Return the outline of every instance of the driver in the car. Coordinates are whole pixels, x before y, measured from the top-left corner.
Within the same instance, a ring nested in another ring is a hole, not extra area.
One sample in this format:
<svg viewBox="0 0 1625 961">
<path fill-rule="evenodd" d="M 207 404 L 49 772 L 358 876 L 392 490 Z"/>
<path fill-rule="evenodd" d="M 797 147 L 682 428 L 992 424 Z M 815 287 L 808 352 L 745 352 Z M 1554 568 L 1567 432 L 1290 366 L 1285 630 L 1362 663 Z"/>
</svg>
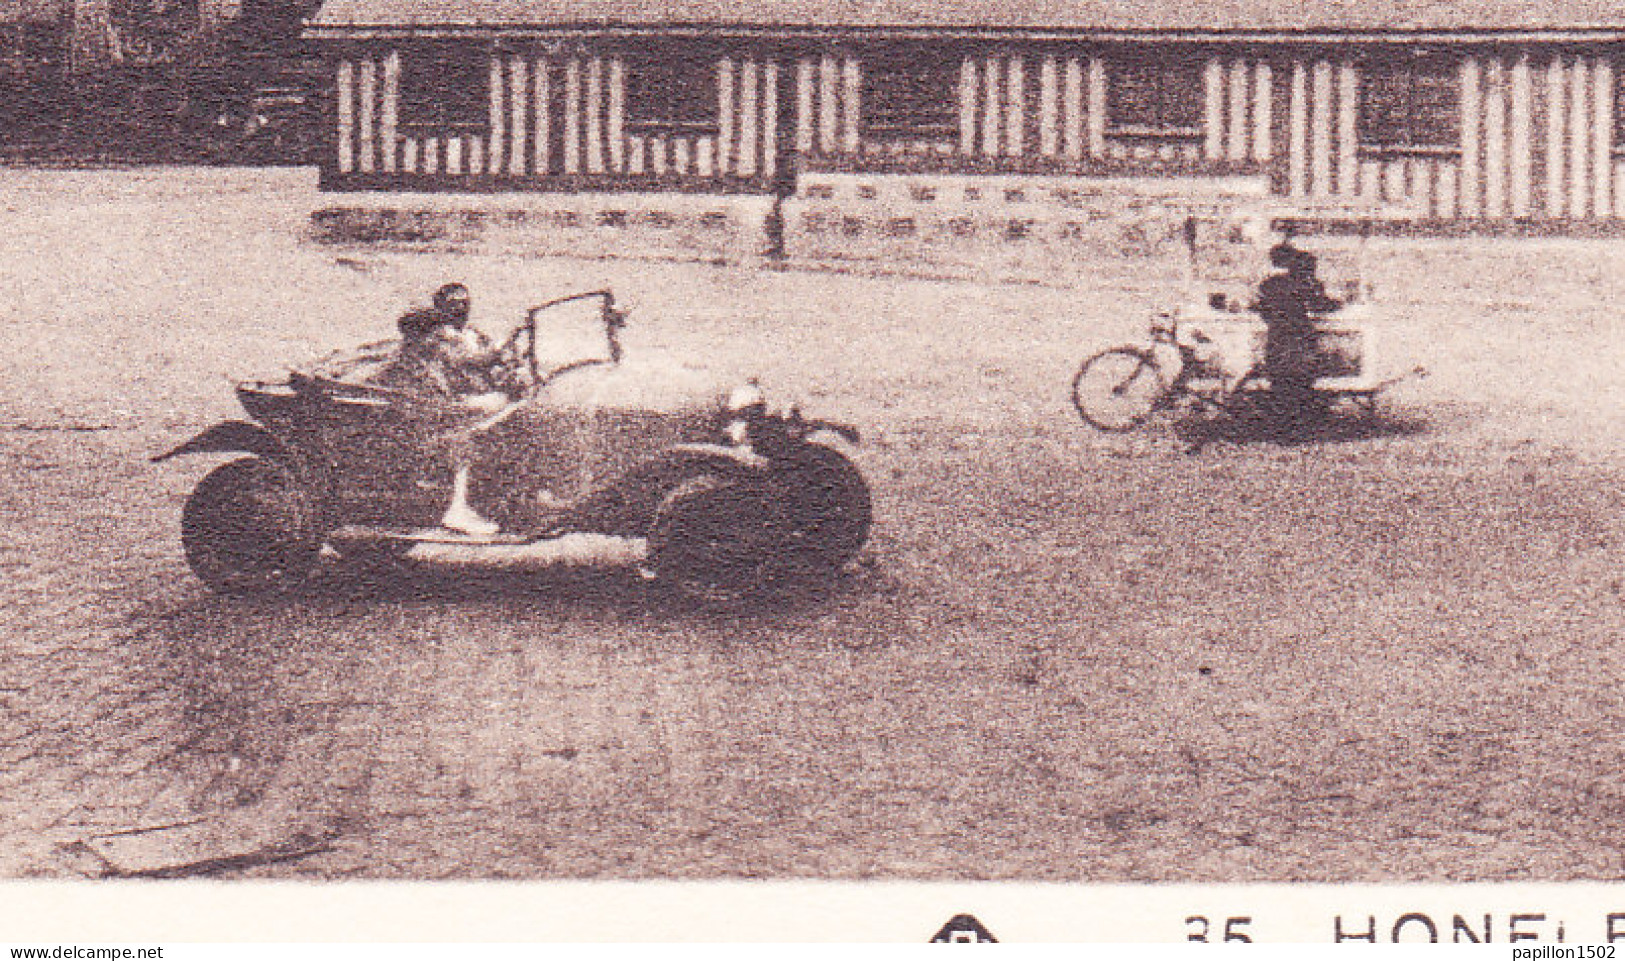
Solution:
<svg viewBox="0 0 1625 961">
<path fill-rule="evenodd" d="M 389 382 L 442 400 L 470 414 L 495 414 L 509 403 L 512 397 L 502 389 L 508 367 L 502 352 L 485 334 L 469 324 L 471 298 L 466 285 L 449 282 L 435 291 L 430 307 L 410 311 L 397 321 L 403 339 L 400 354 L 386 377 Z M 497 533 L 498 525 L 479 514 L 469 502 L 469 484 L 474 457 L 473 438 L 484 426 L 478 423 L 442 433 L 435 441 L 449 452 L 454 472 L 452 499 L 440 522 L 443 527 L 468 534 L 487 535 Z"/>
</svg>

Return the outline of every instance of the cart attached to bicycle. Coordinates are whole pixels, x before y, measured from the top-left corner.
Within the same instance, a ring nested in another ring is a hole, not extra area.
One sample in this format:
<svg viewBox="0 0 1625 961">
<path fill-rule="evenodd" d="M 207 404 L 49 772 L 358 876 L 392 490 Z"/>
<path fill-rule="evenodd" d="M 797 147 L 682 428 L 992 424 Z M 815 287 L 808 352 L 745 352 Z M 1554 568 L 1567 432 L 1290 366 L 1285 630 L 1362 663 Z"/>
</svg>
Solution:
<svg viewBox="0 0 1625 961">
<path fill-rule="evenodd" d="M 1251 307 L 1256 286 L 1265 272 L 1262 245 L 1242 230 L 1235 218 L 1189 219 L 1185 230 L 1188 259 L 1187 285 L 1192 295 L 1178 311 L 1160 313 L 1151 323 L 1149 343 L 1112 347 L 1086 358 L 1073 379 L 1071 398 L 1084 422 L 1105 432 L 1133 429 L 1158 411 L 1188 409 L 1220 413 L 1233 412 L 1267 395 L 1270 386 L 1265 367 L 1268 326 Z M 1353 259 L 1334 257 L 1330 289 L 1340 296 L 1342 307 L 1315 318 L 1309 363 L 1314 404 L 1325 409 L 1344 404 L 1368 415 L 1375 412 L 1379 391 L 1404 377 L 1383 379 L 1375 328 L 1379 310 L 1369 302 L 1369 287 L 1361 276 L 1364 258 L 1362 242 Z M 1221 267 L 1218 275 L 1200 269 L 1213 261 Z"/>
</svg>

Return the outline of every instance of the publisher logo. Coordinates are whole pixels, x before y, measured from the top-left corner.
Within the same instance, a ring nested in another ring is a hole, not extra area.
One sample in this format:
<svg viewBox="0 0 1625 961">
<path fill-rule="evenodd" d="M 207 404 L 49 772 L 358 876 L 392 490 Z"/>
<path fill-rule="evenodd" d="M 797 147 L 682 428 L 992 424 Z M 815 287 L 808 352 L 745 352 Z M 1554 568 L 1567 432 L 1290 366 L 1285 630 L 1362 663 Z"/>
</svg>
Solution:
<svg viewBox="0 0 1625 961">
<path fill-rule="evenodd" d="M 996 943 L 997 939 L 971 914 L 960 914 L 953 917 L 930 939 L 930 943 Z"/>
</svg>

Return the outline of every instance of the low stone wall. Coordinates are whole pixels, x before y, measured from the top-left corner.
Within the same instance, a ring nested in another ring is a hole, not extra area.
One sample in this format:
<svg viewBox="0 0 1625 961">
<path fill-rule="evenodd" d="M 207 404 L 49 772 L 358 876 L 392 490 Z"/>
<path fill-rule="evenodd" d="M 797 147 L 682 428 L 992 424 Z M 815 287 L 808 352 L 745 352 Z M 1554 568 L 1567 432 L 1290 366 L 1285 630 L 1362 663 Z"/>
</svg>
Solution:
<svg viewBox="0 0 1625 961">
<path fill-rule="evenodd" d="M 1226 251 L 1246 246 L 1242 238 L 1222 235 L 1243 222 L 1294 220 L 1304 233 L 1394 233 L 1416 228 L 1414 212 L 1406 209 L 1293 204 L 1271 194 L 1263 177 L 1197 179 L 829 173 L 807 173 L 776 211 L 774 197 L 748 194 L 648 193 L 330 193 L 311 217 L 311 233 L 321 243 L 414 250 L 741 263 L 777 257 L 794 264 L 906 273 L 1055 281 L 1073 281 L 1077 272 L 1166 277 L 1188 268 L 1186 219 L 1197 217 L 1206 268 L 1226 272 Z"/>
<path fill-rule="evenodd" d="M 1263 178 L 1191 180 L 1017 176 L 948 176 L 825 174 L 803 176 L 796 195 L 784 204 L 785 250 L 791 260 L 842 261 L 924 265 L 946 270 L 1048 276 L 1085 262 L 1093 269 L 1114 264 L 1123 269 L 1174 268 L 1184 259 L 1186 219 L 1193 214 L 1219 220 L 1269 201 Z"/>
<path fill-rule="evenodd" d="M 711 262 L 737 262 L 763 256 L 769 247 L 766 225 L 773 203 L 772 198 L 748 195 L 557 193 L 467 194 L 325 194 L 326 204 L 311 215 L 311 231 L 316 242 L 340 245 L 376 245 L 399 249 L 507 254 L 645 258 Z"/>
</svg>

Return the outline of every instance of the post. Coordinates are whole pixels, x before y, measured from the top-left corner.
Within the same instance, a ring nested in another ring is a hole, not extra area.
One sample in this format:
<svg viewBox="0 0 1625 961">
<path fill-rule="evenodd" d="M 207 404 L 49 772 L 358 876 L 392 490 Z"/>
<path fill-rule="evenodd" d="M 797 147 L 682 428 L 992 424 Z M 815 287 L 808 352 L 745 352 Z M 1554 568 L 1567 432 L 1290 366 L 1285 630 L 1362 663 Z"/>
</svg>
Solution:
<svg viewBox="0 0 1625 961">
<path fill-rule="evenodd" d="M 1480 133 L 1483 110 L 1480 93 L 1480 67 L 1478 57 L 1470 55 L 1462 61 L 1460 75 L 1462 92 L 1461 105 L 1461 167 L 1458 186 L 1460 193 L 1458 209 L 1463 218 L 1478 218 L 1482 211 L 1481 153 L 1482 147 Z"/>
<path fill-rule="evenodd" d="M 338 155 L 337 160 L 338 169 L 342 174 L 354 171 L 354 134 L 355 116 L 354 93 L 354 63 L 346 58 L 339 63 L 337 70 L 336 90 L 337 144 Z"/>
<path fill-rule="evenodd" d="M 1291 80 L 1288 131 L 1288 173 L 1289 193 L 1293 196 L 1303 196 L 1307 191 L 1306 179 L 1307 171 L 1307 80 L 1304 62 L 1300 59 L 1294 59 Z"/>
<path fill-rule="evenodd" d="M 508 172 L 510 176 L 519 177 L 524 176 L 527 153 L 527 132 L 526 115 L 529 84 L 526 62 L 521 56 L 507 56 L 509 96 L 511 111 L 509 126 L 510 135 Z"/>
<path fill-rule="evenodd" d="M 1082 158 L 1084 151 L 1084 115 L 1083 66 L 1078 58 L 1070 57 L 1065 60 L 1064 107 L 1064 152 L 1068 158 L 1075 161 Z"/>
<path fill-rule="evenodd" d="M 1205 134 L 1204 157 L 1209 160 L 1220 160 L 1223 155 L 1224 110 L 1223 67 L 1221 60 L 1213 57 L 1206 62 L 1204 72 L 1204 99 L 1205 105 L 1203 123 Z"/>
<path fill-rule="evenodd" d="M 1529 216 L 1531 206 L 1532 121 L 1530 60 L 1528 53 L 1524 52 L 1512 64 L 1510 80 L 1510 142 L 1511 214 L 1518 219 Z"/>
<path fill-rule="evenodd" d="M 978 83 L 976 62 L 970 56 L 962 59 L 958 94 L 959 106 L 959 151 L 962 156 L 972 156 L 975 152 L 976 132 L 977 94 Z"/>
<path fill-rule="evenodd" d="M 389 174 L 398 171 L 398 113 L 401 60 L 399 50 L 391 50 L 383 61 L 383 88 L 380 106 L 379 135 L 382 169 Z"/>
</svg>

